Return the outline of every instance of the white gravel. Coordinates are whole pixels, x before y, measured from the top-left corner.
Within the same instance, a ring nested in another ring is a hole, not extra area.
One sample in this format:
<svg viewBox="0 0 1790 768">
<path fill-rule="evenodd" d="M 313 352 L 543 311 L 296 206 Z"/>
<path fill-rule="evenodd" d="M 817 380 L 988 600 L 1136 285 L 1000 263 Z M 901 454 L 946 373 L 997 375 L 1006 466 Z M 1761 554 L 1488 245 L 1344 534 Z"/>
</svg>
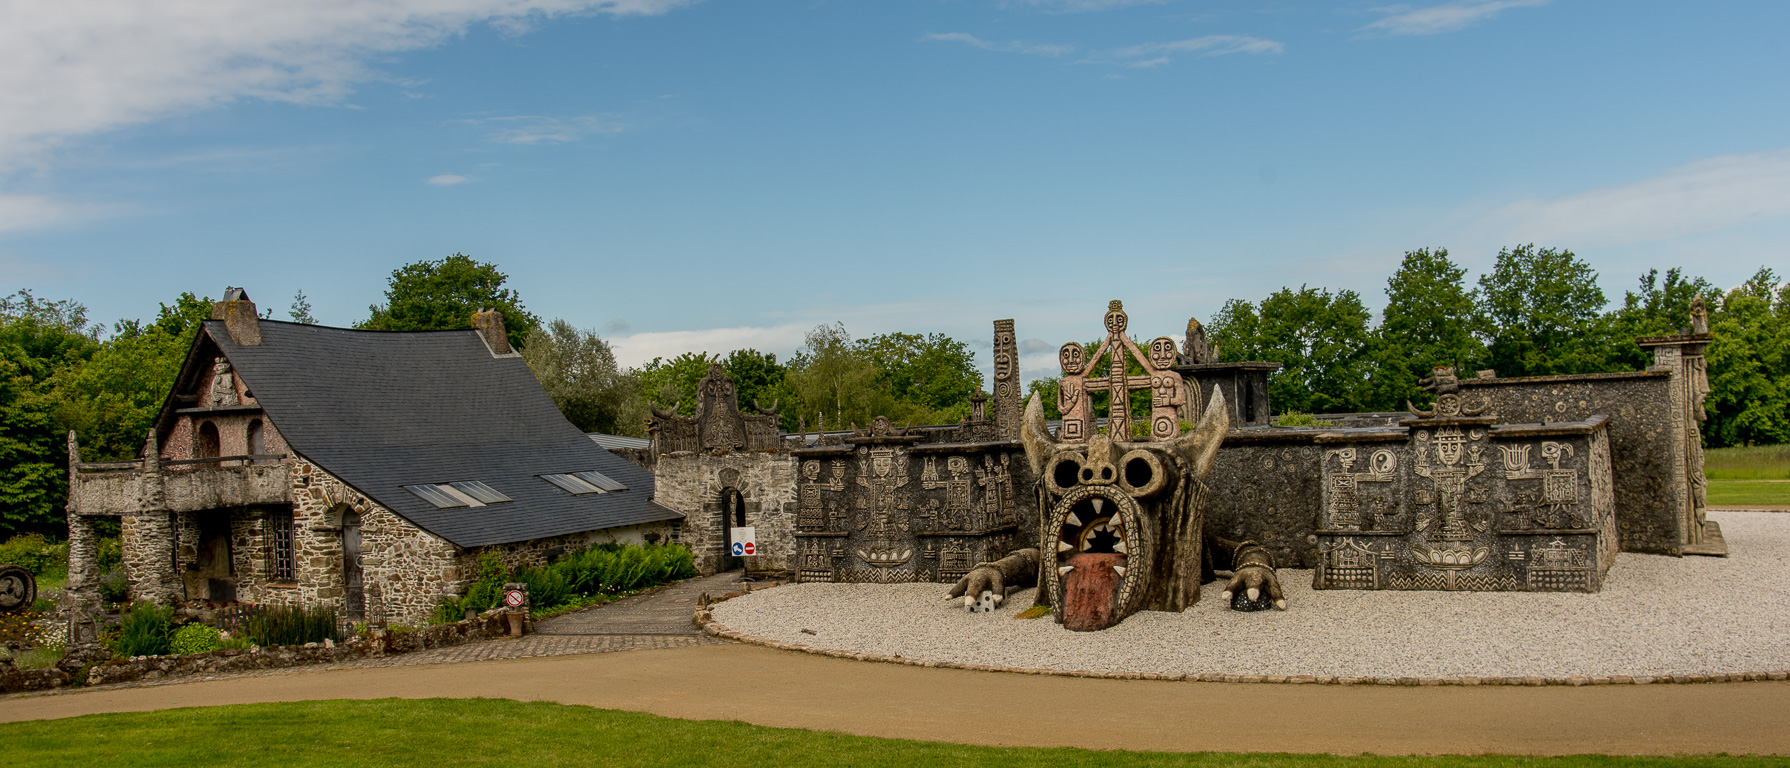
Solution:
<svg viewBox="0 0 1790 768">
<path fill-rule="evenodd" d="M 1301 675 L 1348 677 L 1587 677 L 1760 672 L 1790 669 L 1790 513 L 1723 512 L 1709 516 L 1720 523 L 1731 553 L 1728 558 L 1619 555 L 1600 594 L 1312 590 L 1310 570 L 1280 570 L 1290 610 L 1249 613 L 1231 612 L 1216 599 L 1222 583 L 1207 583 L 1197 606 L 1183 613 L 1141 612 L 1105 632 L 1067 632 L 1049 619 L 1013 620 L 1012 615 L 1031 605 L 1032 591 L 1019 592 L 994 614 L 969 614 L 956 602 L 944 601 L 945 585 L 794 584 L 758 592 L 716 605 L 714 620 L 752 637 L 816 648 L 964 664 L 1109 673 Z"/>
</svg>

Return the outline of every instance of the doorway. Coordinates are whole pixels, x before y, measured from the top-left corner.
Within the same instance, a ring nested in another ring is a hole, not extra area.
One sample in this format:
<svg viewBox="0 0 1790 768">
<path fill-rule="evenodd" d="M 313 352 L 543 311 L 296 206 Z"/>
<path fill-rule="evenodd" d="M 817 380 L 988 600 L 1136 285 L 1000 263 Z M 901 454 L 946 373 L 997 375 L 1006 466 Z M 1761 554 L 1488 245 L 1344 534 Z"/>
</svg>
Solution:
<svg viewBox="0 0 1790 768">
<path fill-rule="evenodd" d="M 743 527 L 747 525 L 745 503 L 742 492 L 735 488 L 727 488 L 722 492 L 721 509 L 721 528 L 723 547 L 720 571 L 728 571 L 742 566 L 741 559 L 732 555 L 733 544 L 731 528 L 736 527 Z"/>
<path fill-rule="evenodd" d="M 358 513 L 349 510 L 343 514 L 342 524 L 344 593 L 344 605 L 345 621 L 352 623 L 365 621 L 365 601 L 361 560 L 361 519 Z"/>
</svg>

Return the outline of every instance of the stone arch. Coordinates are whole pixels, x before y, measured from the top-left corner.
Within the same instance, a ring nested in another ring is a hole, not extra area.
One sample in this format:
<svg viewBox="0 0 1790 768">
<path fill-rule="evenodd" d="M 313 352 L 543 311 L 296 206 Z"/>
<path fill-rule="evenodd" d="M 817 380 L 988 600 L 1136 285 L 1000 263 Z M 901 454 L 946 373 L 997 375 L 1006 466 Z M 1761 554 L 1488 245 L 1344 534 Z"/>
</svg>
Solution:
<svg viewBox="0 0 1790 768">
<path fill-rule="evenodd" d="M 217 427 L 210 419 L 198 423 L 193 449 L 195 458 L 215 458 L 221 455 L 221 441 Z"/>
<path fill-rule="evenodd" d="M 245 438 L 246 453 L 250 455 L 260 455 L 268 453 L 266 442 L 266 432 L 264 422 L 260 419 L 252 419 L 247 423 Z"/>
</svg>

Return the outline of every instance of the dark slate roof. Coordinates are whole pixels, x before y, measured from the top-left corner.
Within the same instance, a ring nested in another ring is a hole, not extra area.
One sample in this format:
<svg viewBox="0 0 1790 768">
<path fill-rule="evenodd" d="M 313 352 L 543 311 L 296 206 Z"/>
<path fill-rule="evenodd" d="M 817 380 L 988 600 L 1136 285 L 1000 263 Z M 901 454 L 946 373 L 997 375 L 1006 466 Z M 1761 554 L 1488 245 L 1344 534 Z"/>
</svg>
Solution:
<svg viewBox="0 0 1790 768">
<path fill-rule="evenodd" d="M 654 479 L 650 472 L 601 448 L 565 419 L 520 357 L 494 358 L 475 331 L 377 332 L 260 320 L 261 346 L 234 345 L 222 321 L 206 321 L 205 331 L 231 363 L 292 449 L 418 526 L 461 547 L 502 544 L 634 524 L 679 519 L 683 515 L 652 502 Z M 479 480 L 515 500 L 483 507 L 438 509 L 401 486 Z M 628 486 L 626 491 L 573 496 L 536 475 L 596 470 Z"/>
</svg>

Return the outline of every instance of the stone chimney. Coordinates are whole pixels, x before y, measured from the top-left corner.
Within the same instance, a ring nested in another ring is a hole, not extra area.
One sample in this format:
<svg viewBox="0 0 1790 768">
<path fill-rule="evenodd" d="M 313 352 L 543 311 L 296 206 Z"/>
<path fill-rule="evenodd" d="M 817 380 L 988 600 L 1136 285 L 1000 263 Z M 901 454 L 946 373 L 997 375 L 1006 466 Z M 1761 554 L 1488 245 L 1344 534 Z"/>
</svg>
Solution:
<svg viewBox="0 0 1790 768">
<path fill-rule="evenodd" d="M 516 354 L 507 339 L 506 328 L 502 315 L 497 310 L 486 308 L 474 313 L 471 322 L 473 329 L 477 331 L 494 357 L 510 356 Z"/>
<path fill-rule="evenodd" d="M 211 319 L 224 321 L 231 339 L 237 346 L 257 346 L 261 344 L 261 335 L 259 330 L 257 308 L 242 288 L 228 287 L 224 295 L 224 300 L 214 304 Z"/>
</svg>

